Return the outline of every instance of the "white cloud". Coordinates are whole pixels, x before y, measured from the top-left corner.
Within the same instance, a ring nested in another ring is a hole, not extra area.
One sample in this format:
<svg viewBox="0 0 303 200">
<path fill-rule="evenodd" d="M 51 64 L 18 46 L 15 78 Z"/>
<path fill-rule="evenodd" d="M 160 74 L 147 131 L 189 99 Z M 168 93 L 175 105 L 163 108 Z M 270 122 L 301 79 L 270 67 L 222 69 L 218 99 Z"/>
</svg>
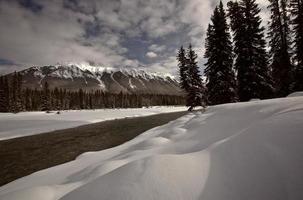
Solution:
<svg viewBox="0 0 303 200">
<path fill-rule="evenodd" d="M 165 45 L 161 45 L 153 44 L 149 46 L 149 50 L 151 51 L 158 52 L 163 52 L 166 48 L 166 46 Z"/>
<path fill-rule="evenodd" d="M 121 55 L 127 52 L 127 48 L 121 46 L 121 39 L 119 35 L 109 31 L 103 34 L 99 37 L 94 37 L 87 39 L 83 38 L 85 31 L 83 24 L 79 23 L 77 19 L 87 22 L 93 21 L 93 17 L 61 8 L 59 4 L 53 4 L 45 5 L 43 12 L 38 14 L 32 12 L 21 7 L 15 2 L 8 3 L 0 1 L 0 27 L 6 27 L 1 29 L 0 43 L 2 48 L 0 48 L 0 58 L 4 58 L 18 63 L 22 66 L 54 64 L 58 62 L 79 62 L 90 61 L 107 66 L 118 66 L 131 60 Z M 132 63 L 137 63 L 134 59 Z"/>
<path fill-rule="evenodd" d="M 177 61 L 175 56 L 169 56 L 171 57 L 167 57 L 167 59 L 160 61 L 156 63 L 151 64 L 149 67 L 151 69 L 156 72 L 169 73 L 174 76 L 177 77 L 178 75 Z"/>
<path fill-rule="evenodd" d="M 156 71 L 162 70 L 166 72 L 176 73 L 177 68 L 174 49 L 191 42 L 199 55 L 200 65 L 204 63 L 203 58 L 205 33 L 214 6 L 217 1 L 213 0 L 117 0 L 110 1 L 106 0 L 81 0 L 76 4 L 69 5 L 70 10 L 63 6 L 63 2 L 59 0 L 36 1 L 44 6 L 40 13 L 34 13 L 22 7 L 14 0 L 0 1 L 0 25 L 1 29 L 0 40 L 0 58 L 12 61 L 20 66 L 41 65 L 54 64 L 58 62 L 91 62 L 112 67 L 147 65 L 149 69 Z M 128 38 L 135 38 L 139 40 L 144 40 L 147 52 L 144 58 L 128 57 L 131 46 L 126 46 Z M 18 66 L 7 66 L 2 65 L 0 71 L 6 70 L 11 71 Z M 258 0 L 262 7 L 266 7 L 267 0 Z M 92 24 L 91 33 L 86 33 L 86 27 Z M 263 12 L 262 17 L 267 18 L 267 14 Z"/>
<path fill-rule="evenodd" d="M 158 55 L 156 53 L 149 51 L 151 52 L 147 52 L 146 55 L 148 58 L 156 58 Z"/>
</svg>

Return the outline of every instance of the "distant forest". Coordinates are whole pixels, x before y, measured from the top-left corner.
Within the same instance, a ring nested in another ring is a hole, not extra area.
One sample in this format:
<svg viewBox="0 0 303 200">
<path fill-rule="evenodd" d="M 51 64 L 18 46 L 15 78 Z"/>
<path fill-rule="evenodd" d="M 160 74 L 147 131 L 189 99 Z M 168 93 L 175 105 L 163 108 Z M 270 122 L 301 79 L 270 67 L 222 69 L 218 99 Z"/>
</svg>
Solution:
<svg viewBox="0 0 303 200">
<path fill-rule="evenodd" d="M 62 110 L 89 109 L 118 108 L 138 108 L 163 105 L 167 106 L 172 105 L 185 105 L 185 99 L 183 96 L 151 94 L 128 94 L 120 92 L 119 94 L 110 93 L 99 90 L 88 92 L 80 89 L 76 92 L 58 88 L 50 89 L 48 84 L 46 81 L 41 90 L 25 88 L 22 87 L 22 74 L 15 72 L 11 78 L 4 76 L 0 77 L 0 112 L 13 112 L 15 113 L 23 111 L 39 111 Z"/>
</svg>

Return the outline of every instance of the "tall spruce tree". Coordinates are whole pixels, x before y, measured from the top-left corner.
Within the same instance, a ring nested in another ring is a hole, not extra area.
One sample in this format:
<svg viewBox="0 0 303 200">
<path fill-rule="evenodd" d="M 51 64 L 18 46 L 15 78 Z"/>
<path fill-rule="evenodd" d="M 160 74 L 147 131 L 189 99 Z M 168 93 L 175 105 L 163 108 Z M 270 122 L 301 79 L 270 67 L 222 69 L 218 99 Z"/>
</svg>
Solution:
<svg viewBox="0 0 303 200">
<path fill-rule="evenodd" d="M 10 90 L 11 92 L 10 97 L 10 101 L 9 99 L 11 107 L 11 112 L 15 113 L 17 112 L 16 103 L 16 98 L 17 94 L 16 96 L 17 90 L 17 75 L 16 71 L 15 71 L 11 78 L 11 85 Z"/>
<path fill-rule="evenodd" d="M 233 32 L 234 48 L 234 52 L 236 56 L 235 65 L 237 71 L 238 89 L 238 94 L 240 101 L 247 101 L 253 98 L 260 98 L 262 99 L 271 97 L 273 89 L 272 84 L 272 79 L 270 75 L 270 71 L 268 65 L 268 56 L 266 50 L 266 43 L 264 35 L 264 27 L 261 26 L 260 9 L 255 0 L 242 0 L 238 2 L 228 2 L 230 20 L 231 22 L 231 28 Z"/>
<path fill-rule="evenodd" d="M 20 111 L 24 111 L 25 107 L 24 109 L 23 97 L 22 82 L 23 79 L 21 73 L 18 72 L 17 75 L 17 84 L 16 99 L 16 103 L 17 111 L 20 112 Z"/>
<path fill-rule="evenodd" d="M 294 37 L 294 51 L 295 55 L 294 58 L 296 65 L 294 72 L 294 82 L 292 86 L 292 90 L 297 91 L 303 91 L 303 0 L 291 0 L 290 9 L 291 7 L 292 21 Z"/>
<path fill-rule="evenodd" d="M 222 1 L 220 1 L 220 6 L 215 8 L 214 13 L 211 19 L 212 23 L 209 26 L 207 31 L 206 46 L 205 58 L 208 60 L 206 64 L 205 74 L 207 78 L 207 83 L 206 85 L 208 93 L 208 100 L 210 104 L 218 104 L 234 102 L 237 100 L 236 95 L 236 85 L 235 74 L 233 70 L 233 58 L 231 38 L 230 35 L 225 12 Z"/>
<path fill-rule="evenodd" d="M 177 57 L 179 72 L 180 83 L 180 87 L 185 91 L 187 91 L 189 86 L 188 79 L 188 68 L 186 56 L 186 53 L 182 45 L 178 52 Z"/>
<path fill-rule="evenodd" d="M 292 68 L 289 51 L 290 40 L 289 33 L 290 35 L 289 20 L 289 16 L 287 10 L 288 0 L 269 0 L 270 4 L 268 7 L 271 13 L 269 25 L 269 29 L 268 36 L 270 40 L 269 43 L 271 59 L 271 64 L 272 73 L 276 95 L 279 97 L 285 96 L 289 94 L 290 85 L 291 81 L 291 72 Z"/>
<path fill-rule="evenodd" d="M 22 98 L 22 77 L 20 73 L 14 72 L 14 73 L 12 76 L 11 86 L 10 93 L 10 110 L 15 113 L 25 110 L 23 109 Z"/>
<path fill-rule="evenodd" d="M 198 106 L 202 106 L 205 107 L 206 101 L 206 95 L 205 97 L 206 90 L 201 78 L 199 70 L 197 63 L 197 55 L 193 49 L 191 43 L 188 48 L 186 59 L 187 59 L 188 76 L 189 82 L 188 81 L 187 100 L 187 106 L 189 107 L 189 111 L 192 111 L 194 107 Z"/>
<path fill-rule="evenodd" d="M 42 97 L 41 101 L 42 103 L 41 107 L 42 105 L 41 110 L 44 111 L 50 111 L 51 107 L 51 103 L 50 102 L 51 98 L 49 86 L 47 81 L 45 81 L 43 89 L 41 99 Z"/>
<path fill-rule="evenodd" d="M 79 104 L 79 109 L 84 109 L 84 92 L 81 87 L 78 92 L 78 99 L 79 101 L 78 106 Z"/>
<path fill-rule="evenodd" d="M 0 76 L 0 112 L 6 112 L 5 96 L 4 85 L 4 77 L 2 76 Z"/>
<path fill-rule="evenodd" d="M 11 110 L 10 95 L 10 90 L 8 78 L 9 77 L 5 76 L 3 78 L 3 88 L 4 94 L 3 99 L 5 107 L 3 111 L 4 112 L 10 112 Z"/>
</svg>

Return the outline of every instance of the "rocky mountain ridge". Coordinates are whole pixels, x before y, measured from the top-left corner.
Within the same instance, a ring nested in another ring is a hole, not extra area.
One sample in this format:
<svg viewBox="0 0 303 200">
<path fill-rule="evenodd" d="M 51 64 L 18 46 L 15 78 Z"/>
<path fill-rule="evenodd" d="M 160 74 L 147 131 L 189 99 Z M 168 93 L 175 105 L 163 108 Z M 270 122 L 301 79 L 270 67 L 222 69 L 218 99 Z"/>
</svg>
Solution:
<svg viewBox="0 0 303 200">
<path fill-rule="evenodd" d="M 177 95 L 182 95 L 183 93 L 179 86 L 178 82 L 171 76 L 158 73 L 149 73 L 143 70 L 137 70 L 129 68 L 121 69 L 98 67 L 90 67 L 73 64 L 67 65 L 36 66 L 20 71 L 23 78 L 23 86 L 27 88 L 36 89 L 41 89 L 46 81 L 47 81 L 51 89 L 56 87 L 74 91 L 79 90 L 80 88 L 86 91 L 101 90 L 105 92 L 118 93 L 122 92 L 125 93 L 154 94 Z"/>
</svg>

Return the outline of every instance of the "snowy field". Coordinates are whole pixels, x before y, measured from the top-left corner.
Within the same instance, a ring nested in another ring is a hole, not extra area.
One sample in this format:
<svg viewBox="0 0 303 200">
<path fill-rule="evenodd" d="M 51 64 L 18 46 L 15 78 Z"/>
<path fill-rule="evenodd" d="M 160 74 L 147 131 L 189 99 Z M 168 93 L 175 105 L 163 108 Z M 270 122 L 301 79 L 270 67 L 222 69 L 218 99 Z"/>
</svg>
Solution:
<svg viewBox="0 0 303 200">
<path fill-rule="evenodd" d="M 57 130 L 75 127 L 82 125 L 104 121 L 129 117 L 134 117 L 145 116 L 163 113 L 176 112 L 181 111 L 185 111 L 188 109 L 185 107 L 172 107 L 158 106 L 160 107 L 155 107 L 135 109 L 111 109 L 89 110 L 65 111 L 61 111 L 61 114 L 56 114 L 55 110 L 53 113 L 37 112 L 22 112 L 17 114 L 9 113 L 0 113 L 0 140 L 10 139 L 13 138 L 31 135 L 47 132 Z"/>
<path fill-rule="evenodd" d="M 116 200 L 120 199 L 147 200 L 199 200 L 296 200 L 303 199 L 303 97 L 296 97 L 222 105 L 208 108 L 205 113 L 192 113 L 178 119 L 163 126 L 152 129 L 124 144 L 114 148 L 98 152 L 89 152 L 81 155 L 74 161 L 38 172 L 10 183 L 0 188 L 0 200 L 19 199 L 26 200 L 101 200 Z"/>
</svg>

